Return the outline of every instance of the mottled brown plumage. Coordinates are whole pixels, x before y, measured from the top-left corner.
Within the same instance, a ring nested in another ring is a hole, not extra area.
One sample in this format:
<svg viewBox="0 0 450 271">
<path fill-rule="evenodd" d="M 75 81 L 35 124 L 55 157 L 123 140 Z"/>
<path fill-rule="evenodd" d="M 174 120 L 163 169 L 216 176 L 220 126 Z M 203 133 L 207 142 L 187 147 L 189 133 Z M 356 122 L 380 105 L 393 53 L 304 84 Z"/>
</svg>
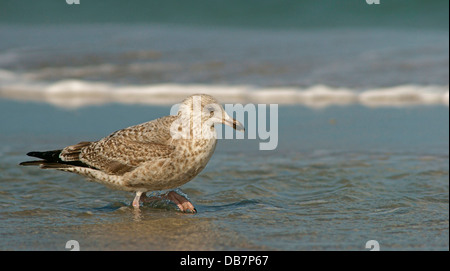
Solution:
<svg viewBox="0 0 450 271">
<path fill-rule="evenodd" d="M 65 149 L 46 152 L 32 152 L 27 154 L 44 160 L 24 162 L 20 165 L 38 165 L 42 168 L 49 168 L 76 173 L 115 189 L 136 192 L 136 196 L 132 206 L 138 207 L 140 198 L 143 193 L 150 191 L 172 189 L 180 186 L 191 180 L 205 168 L 215 149 L 217 141 L 215 134 L 214 123 L 224 123 L 236 129 L 243 129 L 242 125 L 228 116 L 214 98 L 208 95 L 193 95 L 183 101 L 177 116 L 167 116 L 117 131 L 99 141 L 91 142 L 83 142 L 63 148 Z M 183 197 L 172 192 L 166 196 L 177 204 L 182 211 L 195 211 L 192 205 Z"/>
</svg>

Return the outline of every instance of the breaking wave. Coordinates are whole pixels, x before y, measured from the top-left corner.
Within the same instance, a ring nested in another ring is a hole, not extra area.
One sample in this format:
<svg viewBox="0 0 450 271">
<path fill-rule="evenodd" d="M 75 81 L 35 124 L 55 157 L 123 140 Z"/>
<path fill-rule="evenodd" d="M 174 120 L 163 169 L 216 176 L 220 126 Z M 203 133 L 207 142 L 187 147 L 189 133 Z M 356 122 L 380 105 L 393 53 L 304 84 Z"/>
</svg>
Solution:
<svg viewBox="0 0 450 271">
<path fill-rule="evenodd" d="M 189 95 L 199 93 L 211 94 L 224 103 L 262 103 L 285 104 L 296 104 L 314 107 L 324 107 L 332 105 L 348 105 L 359 104 L 371 107 L 390 106 L 435 105 L 449 105 L 449 86 L 431 85 L 427 86 L 415 85 L 402 85 L 391 87 L 364 89 L 341 88 L 322 85 L 315 85 L 308 87 L 261 87 L 249 85 L 186 84 L 173 84 L 165 83 L 145 85 L 127 85 L 102 82 L 95 82 L 83 80 L 64 80 L 53 82 L 46 82 L 23 78 L 11 72 L 4 70 L 0 70 L 0 98 L 7 98 L 16 100 L 45 102 L 62 108 L 76 108 L 86 106 L 113 103 L 159 105 L 174 104 Z"/>
</svg>

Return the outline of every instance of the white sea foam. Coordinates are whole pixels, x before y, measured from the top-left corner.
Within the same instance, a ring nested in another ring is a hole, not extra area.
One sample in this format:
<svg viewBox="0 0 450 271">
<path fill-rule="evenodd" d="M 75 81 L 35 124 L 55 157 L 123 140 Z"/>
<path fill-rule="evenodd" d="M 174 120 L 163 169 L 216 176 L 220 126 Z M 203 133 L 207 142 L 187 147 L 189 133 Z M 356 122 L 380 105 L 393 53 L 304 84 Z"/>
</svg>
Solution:
<svg viewBox="0 0 450 271">
<path fill-rule="evenodd" d="M 444 87 L 440 86 L 425 86 L 405 85 L 400 86 L 369 90 L 359 94 L 359 99 L 360 103 L 369 106 L 392 106 L 415 105 L 448 104 L 448 86 Z"/>
<path fill-rule="evenodd" d="M 449 86 L 434 86 L 404 85 L 384 88 L 364 89 L 336 88 L 324 85 L 317 85 L 302 88 L 288 87 L 259 87 L 248 85 L 171 84 L 137 85 L 122 85 L 103 82 L 94 82 L 83 80 L 63 80 L 55 82 L 48 82 L 36 80 L 27 76 L 21 76 L 5 70 L 0 70 L 0 97 L 18 100 L 25 100 L 45 102 L 64 108 L 75 108 L 85 106 L 112 103 L 157 105 L 164 104 L 174 104 L 189 95 L 199 93 L 206 93 L 214 96 L 224 103 L 264 103 L 287 104 L 299 104 L 312 107 L 324 107 L 332 105 L 344 105 L 360 104 L 371 107 L 388 106 L 434 105 L 449 105 Z"/>
</svg>

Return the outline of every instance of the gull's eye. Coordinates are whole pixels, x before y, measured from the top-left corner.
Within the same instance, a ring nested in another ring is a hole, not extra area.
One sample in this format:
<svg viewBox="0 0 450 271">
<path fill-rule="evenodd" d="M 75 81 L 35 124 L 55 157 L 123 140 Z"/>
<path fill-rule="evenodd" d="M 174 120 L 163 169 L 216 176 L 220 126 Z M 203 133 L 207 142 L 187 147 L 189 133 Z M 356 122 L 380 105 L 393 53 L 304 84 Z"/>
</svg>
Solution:
<svg viewBox="0 0 450 271">
<path fill-rule="evenodd" d="M 214 115 L 215 110 L 214 107 L 208 106 L 210 107 L 206 107 L 207 112 L 209 112 L 209 117 L 213 117 Z"/>
</svg>

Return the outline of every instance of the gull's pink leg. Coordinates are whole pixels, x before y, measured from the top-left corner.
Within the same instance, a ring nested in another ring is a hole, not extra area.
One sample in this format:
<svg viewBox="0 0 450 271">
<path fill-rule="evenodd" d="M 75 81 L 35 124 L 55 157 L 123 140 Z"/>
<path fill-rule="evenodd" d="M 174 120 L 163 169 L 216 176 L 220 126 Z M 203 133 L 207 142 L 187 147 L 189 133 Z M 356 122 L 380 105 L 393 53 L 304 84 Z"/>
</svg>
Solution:
<svg viewBox="0 0 450 271">
<path fill-rule="evenodd" d="M 135 208 L 139 208 L 140 204 L 140 199 L 142 194 L 143 193 L 139 191 L 135 193 L 137 194 L 136 195 L 133 201 L 132 206 Z"/>
</svg>

